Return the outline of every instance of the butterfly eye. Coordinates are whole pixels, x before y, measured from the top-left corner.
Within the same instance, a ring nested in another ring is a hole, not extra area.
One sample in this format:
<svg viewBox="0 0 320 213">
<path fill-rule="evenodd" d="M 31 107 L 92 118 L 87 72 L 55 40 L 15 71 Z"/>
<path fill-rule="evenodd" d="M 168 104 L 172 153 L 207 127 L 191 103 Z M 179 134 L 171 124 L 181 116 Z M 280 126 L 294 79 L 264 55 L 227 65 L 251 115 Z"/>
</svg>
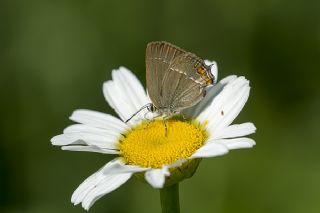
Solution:
<svg viewBox="0 0 320 213">
<path fill-rule="evenodd" d="M 147 106 L 147 110 L 151 112 L 155 112 L 156 111 L 156 107 L 152 104 L 150 104 Z"/>
</svg>

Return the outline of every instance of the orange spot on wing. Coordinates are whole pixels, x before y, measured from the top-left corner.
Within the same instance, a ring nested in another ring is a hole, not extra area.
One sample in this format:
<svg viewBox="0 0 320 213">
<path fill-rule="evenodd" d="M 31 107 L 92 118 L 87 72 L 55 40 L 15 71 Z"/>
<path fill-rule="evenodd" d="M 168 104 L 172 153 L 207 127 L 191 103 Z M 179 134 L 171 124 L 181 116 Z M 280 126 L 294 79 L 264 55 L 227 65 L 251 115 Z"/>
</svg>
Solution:
<svg viewBox="0 0 320 213">
<path fill-rule="evenodd" d="M 203 67 L 199 67 L 197 70 L 197 73 L 202 75 L 203 74 L 205 73 L 205 69 Z"/>
<path fill-rule="evenodd" d="M 206 78 L 205 80 L 207 85 L 212 85 L 213 83 L 213 79 L 209 78 Z"/>
</svg>

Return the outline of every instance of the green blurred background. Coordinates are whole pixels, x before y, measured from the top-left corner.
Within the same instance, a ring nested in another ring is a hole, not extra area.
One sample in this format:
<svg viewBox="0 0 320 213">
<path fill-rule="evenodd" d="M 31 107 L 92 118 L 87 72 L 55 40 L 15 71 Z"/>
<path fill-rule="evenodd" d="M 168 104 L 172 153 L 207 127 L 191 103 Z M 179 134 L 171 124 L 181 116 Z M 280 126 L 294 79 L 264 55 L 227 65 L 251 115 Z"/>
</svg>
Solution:
<svg viewBox="0 0 320 213">
<path fill-rule="evenodd" d="M 61 151 L 58 147 L 52 147 L 49 140 L 53 136 L 62 132 L 63 128 L 72 123 L 68 117 L 74 109 L 85 108 L 115 114 L 104 100 L 102 93 L 102 83 L 111 78 L 111 70 L 120 66 L 127 66 L 145 83 L 145 69 L 144 58 L 146 43 L 156 40 L 166 40 L 193 52 L 202 57 L 217 61 L 219 66 L 219 79 L 231 74 L 244 75 L 251 81 L 252 90 L 248 103 L 235 123 L 253 121 L 259 130 L 252 136 L 258 144 L 252 149 L 234 151 L 225 156 L 203 160 L 194 177 L 181 183 L 181 212 L 217 212 L 221 213 L 276 212 L 320 212 L 320 112 L 319 79 L 320 81 L 320 0 L 301 1 L 283 0 L 258 1 L 254 0 L 234 1 L 153 1 L 51 0 L 0 0 L 0 114 L 1 118 L 0 135 L 0 212 L 85 212 L 80 206 L 74 207 L 70 201 L 71 194 L 82 181 L 110 160 L 110 156 L 99 154 Z M 89 212 L 160 212 L 158 191 L 132 178 L 127 184 L 98 201 Z"/>
</svg>

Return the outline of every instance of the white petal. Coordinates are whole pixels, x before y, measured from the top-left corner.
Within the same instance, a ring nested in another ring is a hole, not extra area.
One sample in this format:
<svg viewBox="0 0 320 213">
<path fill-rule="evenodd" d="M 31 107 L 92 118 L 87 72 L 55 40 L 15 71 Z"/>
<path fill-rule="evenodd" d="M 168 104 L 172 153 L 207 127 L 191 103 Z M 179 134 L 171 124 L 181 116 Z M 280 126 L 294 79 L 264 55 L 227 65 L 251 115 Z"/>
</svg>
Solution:
<svg viewBox="0 0 320 213">
<path fill-rule="evenodd" d="M 130 101 L 134 107 L 134 108 L 139 109 L 148 102 L 147 97 L 147 96 L 145 91 L 141 83 L 133 73 L 124 67 L 120 67 L 119 71 L 114 70 L 112 73 L 113 81 L 121 83 L 122 88 L 124 89 L 127 95 L 127 97 Z"/>
<path fill-rule="evenodd" d="M 250 87 L 249 86 L 249 82 L 243 77 L 239 77 L 227 84 L 219 94 L 215 97 L 211 103 L 198 117 L 199 121 L 202 122 L 209 121 L 207 128 L 211 131 L 209 132 L 215 133 L 219 129 L 227 127 L 235 119 L 242 109 L 246 102 L 249 96 Z"/>
<path fill-rule="evenodd" d="M 254 133 L 256 130 L 256 128 L 253 123 L 247 122 L 249 123 L 237 124 L 231 125 L 212 134 L 212 138 L 211 135 L 209 140 L 212 139 L 231 138 L 240 137 L 248 135 Z"/>
<path fill-rule="evenodd" d="M 122 163 L 121 159 L 117 158 L 107 164 L 102 168 L 98 171 L 86 179 L 75 191 L 72 196 L 71 201 L 76 205 L 82 202 L 82 206 L 87 210 L 94 204 L 94 202 L 104 195 L 118 188 L 124 183 L 133 175 L 133 171 L 131 167 L 126 173 L 124 168 L 121 169 L 121 173 L 116 173 L 115 170 L 119 170 L 119 165 L 123 165 L 125 167 Z M 113 171 L 112 173 L 108 174 L 107 175 L 106 171 Z"/>
<path fill-rule="evenodd" d="M 215 78 L 214 81 L 217 82 L 218 76 L 218 67 L 216 62 L 215 61 L 211 61 L 206 59 L 207 60 L 204 60 L 206 65 L 211 66 L 211 70 L 210 71 L 211 73 L 214 77 Z"/>
<path fill-rule="evenodd" d="M 113 70 L 112 73 L 113 80 L 105 82 L 103 86 L 103 91 L 106 99 L 110 105 L 118 114 L 121 119 L 125 121 L 129 118 L 143 106 L 150 102 L 142 85 L 138 79 L 125 67 L 121 67 L 117 70 Z M 141 115 L 139 113 L 136 117 L 131 120 L 131 123 L 135 123 L 141 119 Z"/>
<path fill-rule="evenodd" d="M 181 165 L 187 161 L 187 159 L 180 159 L 170 164 L 166 165 L 168 168 L 180 167 Z"/>
<path fill-rule="evenodd" d="M 235 95 L 234 99 L 229 101 L 229 103 L 226 103 L 222 110 L 223 110 L 224 113 L 222 114 L 225 114 L 224 118 L 221 119 L 221 122 L 217 123 L 218 125 L 215 124 L 211 125 L 215 128 L 213 129 L 221 129 L 230 125 L 239 114 L 243 108 L 248 99 L 250 90 L 249 86 L 241 90 L 238 91 L 240 92 L 236 95 Z M 210 122 L 208 126 L 210 129 Z"/>
<path fill-rule="evenodd" d="M 226 146 L 229 150 L 233 149 L 250 148 L 254 146 L 255 145 L 255 141 L 253 139 L 247 138 L 236 138 L 232 139 L 223 139 L 213 140 L 212 143 L 220 143 Z"/>
<path fill-rule="evenodd" d="M 98 182 L 97 185 L 94 185 L 94 188 L 89 191 L 85 197 L 82 202 L 82 207 L 87 210 L 100 198 L 106 194 L 116 189 L 126 182 L 127 180 L 131 178 L 132 174 L 130 173 L 122 173 L 124 174 L 120 174 L 108 175 L 104 176 L 103 179 Z"/>
<path fill-rule="evenodd" d="M 111 167 L 118 159 L 117 158 L 109 162 L 95 173 L 89 177 L 81 184 L 79 186 L 75 191 L 72 196 L 71 199 L 72 202 L 76 205 L 83 201 L 83 200 L 87 194 L 90 190 L 96 187 L 96 185 L 108 175 L 106 175 L 103 173 L 104 169 Z"/>
<path fill-rule="evenodd" d="M 101 136 L 106 137 L 119 138 L 121 137 L 121 133 L 117 132 L 119 131 L 101 129 L 99 128 L 89 126 L 82 124 L 73 124 L 64 129 L 63 133 L 65 134 L 70 133 L 87 133 Z"/>
<path fill-rule="evenodd" d="M 238 91 L 237 90 L 233 90 L 233 87 L 238 78 L 235 76 L 230 76 L 226 78 L 225 78 L 219 82 L 216 86 L 218 87 L 215 92 L 214 96 L 207 101 L 209 102 L 207 107 L 199 116 L 199 118 L 205 117 L 209 116 L 213 112 L 217 111 L 221 112 L 219 109 L 223 103 L 232 98 L 229 97 L 235 94 L 233 93 Z"/>
<path fill-rule="evenodd" d="M 71 116 L 70 115 L 70 119 L 76 122 L 84 124 L 93 127 L 120 132 L 124 132 L 127 128 L 127 125 L 118 119 L 113 116 L 103 113 L 91 110 L 78 109 L 80 110 L 75 110 Z"/>
<path fill-rule="evenodd" d="M 125 165 L 123 162 L 125 161 L 120 157 L 115 160 L 111 161 L 109 166 L 104 169 L 103 173 L 106 174 L 112 174 L 129 173 L 134 173 L 146 171 L 151 169 L 149 168 L 143 168 L 139 166 L 129 165 Z"/>
<path fill-rule="evenodd" d="M 221 85 L 226 85 L 230 83 L 236 79 L 237 79 L 237 76 L 235 75 L 230 75 L 220 80 L 219 83 L 223 84 Z"/>
<path fill-rule="evenodd" d="M 185 114 L 191 117 L 191 118 L 195 118 L 208 107 L 210 106 L 213 100 L 222 90 L 228 83 L 236 79 L 236 76 L 234 75 L 230 76 L 229 76 L 223 79 L 219 82 L 213 86 L 211 87 L 206 88 L 206 96 L 196 105 L 183 111 L 183 114 Z"/>
<path fill-rule="evenodd" d="M 76 133 L 69 133 L 58 135 L 52 138 L 51 141 L 53 145 L 61 146 L 70 145 L 83 145 L 83 144 L 96 146 L 101 148 L 110 149 L 116 149 L 118 146 L 118 137 L 117 137 L 110 135 L 108 137 L 94 134 L 90 133 L 80 133 L 74 132 Z"/>
<path fill-rule="evenodd" d="M 63 133 L 67 133 L 84 132 L 88 132 L 98 134 L 109 134 L 114 131 L 98 128 L 90 126 L 83 124 L 73 124 L 67 127 L 63 130 Z"/>
<path fill-rule="evenodd" d="M 125 118 L 127 114 L 127 111 L 131 111 L 131 106 L 127 103 L 122 101 L 122 98 L 117 99 L 117 97 L 121 97 L 120 94 L 124 92 L 120 90 L 115 82 L 111 81 L 108 81 L 103 84 L 103 91 L 105 98 L 109 104 L 115 111 L 122 120 L 125 121 Z"/>
<path fill-rule="evenodd" d="M 107 154 L 119 154 L 119 151 L 117 150 L 109 149 L 105 149 L 95 146 L 91 146 L 75 145 L 63 146 L 61 148 L 62 150 L 73 151 L 78 151 L 93 152 Z"/>
<path fill-rule="evenodd" d="M 218 156 L 223 155 L 227 153 L 228 153 L 228 149 L 225 145 L 218 143 L 210 143 L 208 142 L 205 144 L 192 155 L 191 158 L 205 158 Z"/>
<path fill-rule="evenodd" d="M 170 174 L 169 170 L 167 166 L 163 166 L 163 168 L 159 169 L 152 169 L 146 172 L 145 173 L 145 178 L 148 183 L 155 188 L 162 188 L 165 182 L 165 177 L 170 175 Z"/>
</svg>

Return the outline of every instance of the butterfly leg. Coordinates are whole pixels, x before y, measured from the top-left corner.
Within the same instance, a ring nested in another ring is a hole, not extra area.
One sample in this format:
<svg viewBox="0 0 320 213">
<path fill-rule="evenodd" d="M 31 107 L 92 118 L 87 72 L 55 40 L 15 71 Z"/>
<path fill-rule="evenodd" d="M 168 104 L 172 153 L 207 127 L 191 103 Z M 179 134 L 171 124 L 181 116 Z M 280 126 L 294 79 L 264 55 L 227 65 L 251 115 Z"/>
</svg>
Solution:
<svg viewBox="0 0 320 213">
<path fill-rule="evenodd" d="M 168 134 L 168 130 L 166 121 L 165 117 L 162 119 L 165 130 L 165 136 L 166 138 Z"/>
<path fill-rule="evenodd" d="M 166 120 L 171 117 L 172 117 L 172 114 L 166 114 L 162 117 L 164 118 L 162 119 L 165 130 L 165 135 L 167 138 L 168 133 L 168 129 Z"/>
<path fill-rule="evenodd" d="M 187 120 L 186 116 L 182 113 L 180 113 L 183 119 L 186 120 Z"/>
</svg>

